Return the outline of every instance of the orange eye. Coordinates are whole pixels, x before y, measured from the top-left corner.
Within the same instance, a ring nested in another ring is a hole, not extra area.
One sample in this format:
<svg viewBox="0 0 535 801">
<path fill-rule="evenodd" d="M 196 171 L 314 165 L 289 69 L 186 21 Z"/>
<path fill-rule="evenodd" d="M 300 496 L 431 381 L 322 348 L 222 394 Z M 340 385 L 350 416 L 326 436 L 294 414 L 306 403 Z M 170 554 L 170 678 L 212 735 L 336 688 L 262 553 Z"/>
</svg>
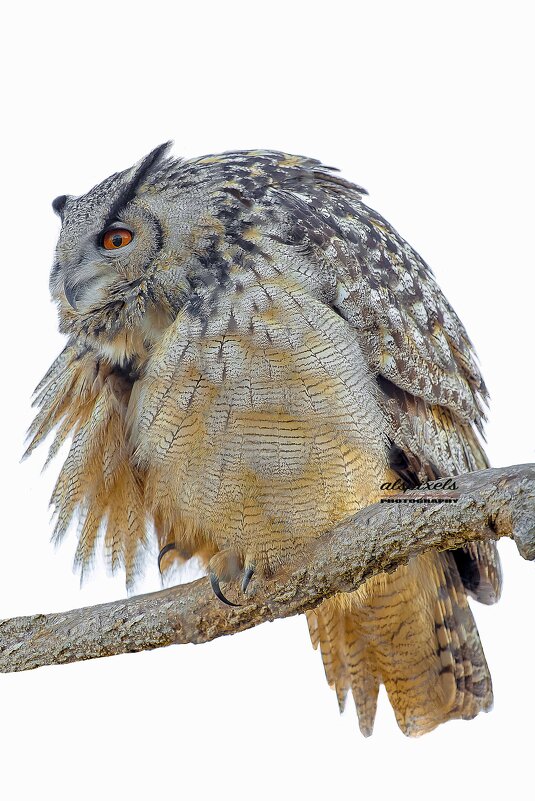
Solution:
<svg viewBox="0 0 535 801">
<path fill-rule="evenodd" d="M 132 233 L 129 230 L 121 228 L 111 228 L 103 234 L 102 245 L 106 250 L 115 250 L 123 247 L 127 245 L 132 241 L 133 237 Z"/>
</svg>

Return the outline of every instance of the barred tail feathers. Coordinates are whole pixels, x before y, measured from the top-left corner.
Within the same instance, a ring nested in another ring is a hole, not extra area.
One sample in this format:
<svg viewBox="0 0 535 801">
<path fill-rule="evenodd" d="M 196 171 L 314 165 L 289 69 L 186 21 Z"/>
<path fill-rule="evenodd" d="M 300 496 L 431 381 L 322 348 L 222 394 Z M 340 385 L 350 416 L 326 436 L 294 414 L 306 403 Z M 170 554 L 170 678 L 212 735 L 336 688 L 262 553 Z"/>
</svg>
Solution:
<svg viewBox="0 0 535 801">
<path fill-rule="evenodd" d="M 391 574 L 385 574 L 371 579 L 356 593 L 329 599 L 307 615 L 313 646 L 320 646 L 328 683 L 336 692 L 341 710 L 347 694 L 351 690 L 356 705 L 361 732 L 367 737 L 372 733 L 379 685 L 384 683 L 400 729 L 407 735 L 416 736 L 430 731 L 442 722 L 457 718 L 469 719 L 492 706 L 491 681 L 474 619 L 452 554 L 432 552 L 415 558 Z"/>
</svg>

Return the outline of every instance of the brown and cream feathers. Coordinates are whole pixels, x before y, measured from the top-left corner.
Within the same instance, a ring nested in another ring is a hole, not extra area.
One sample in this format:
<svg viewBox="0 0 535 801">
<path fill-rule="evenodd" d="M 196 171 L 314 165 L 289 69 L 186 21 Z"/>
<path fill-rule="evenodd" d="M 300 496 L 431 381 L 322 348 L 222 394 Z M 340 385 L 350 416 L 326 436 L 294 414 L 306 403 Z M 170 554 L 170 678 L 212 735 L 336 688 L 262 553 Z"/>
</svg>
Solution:
<svg viewBox="0 0 535 801">
<path fill-rule="evenodd" d="M 29 451 L 55 429 L 51 458 L 69 436 L 73 441 L 53 494 L 58 540 L 74 519 L 79 521 L 78 563 L 84 571 L 102 542 L 113 568 L 124 567 L 128 585 L 133 583 L 150 536 L 157 536 L 164 573 L 177 560 L 202 559 L 218 588 L 224 581 L 263 576 L 277 570 L 303 543 L 382 495 L 381 485 L 404 474 L 416 481 L 473 470 L 488 464 L 479 440 L 486 392 L 466 331 L 442 294 L 426 264 L 384 219 L 362 202 L 364 191 L 314 160 L 270 151 L 235 152 L 186 161 L 168 158 L 165 144 L 130 169 L 112 176 L 80 198 L 62 196 L 53 203 L 63 222 L 50 284 L 68 343 L 39 386 Z M 420 734 L 451 718 L 470 718 L 492 704 L 491 680 L 466 596 L 491 604 L 500 594 L 500 567 L 494 544 L 454 552 L 425 554 L 392 574 L 374 577 L 356 592 L 327 601 L 307 616 L 313 644 L 321 649 L 328 682 L 335 688 L 341 708 L 349 691 L 354 696 L 363 734 L 371 733 L 379 684 L 384 684 L 404 733 Z"/>
</svg>

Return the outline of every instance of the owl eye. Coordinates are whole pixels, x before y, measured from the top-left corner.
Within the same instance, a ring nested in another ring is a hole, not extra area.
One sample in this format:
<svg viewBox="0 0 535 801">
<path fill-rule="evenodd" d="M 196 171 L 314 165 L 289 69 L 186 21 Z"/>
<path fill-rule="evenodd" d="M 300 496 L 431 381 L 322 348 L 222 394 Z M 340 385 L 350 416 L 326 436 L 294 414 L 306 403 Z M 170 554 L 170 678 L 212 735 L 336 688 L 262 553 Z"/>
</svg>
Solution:
<svg viewBox="0 0 535 801">
<path fill-rule="evenodd" d="M 121 228 L 112 228 L 105 232 L 102 237 L 102 247 L 107 250 L 116 250 L 129 244 L 133 238 L 132 232 L 127 229 Z"/>
</svg>

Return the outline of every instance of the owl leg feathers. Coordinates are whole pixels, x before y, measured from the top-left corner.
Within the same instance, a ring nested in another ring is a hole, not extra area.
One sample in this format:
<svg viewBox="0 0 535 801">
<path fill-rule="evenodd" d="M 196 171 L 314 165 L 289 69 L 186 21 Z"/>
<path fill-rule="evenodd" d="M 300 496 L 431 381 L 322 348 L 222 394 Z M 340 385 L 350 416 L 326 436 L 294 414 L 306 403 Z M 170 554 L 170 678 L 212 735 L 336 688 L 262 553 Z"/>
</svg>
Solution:
<svg viewBox="0 0 535 801">
<path fill-rule="evenodd" d="M 392 574 L 385 574 L 371 579 L 356 593 L 338 596 L 325 602 L 307 615 L 313 646 L 320 646 L 328 683 L 336 691 L 340 708 L 343 709 L 348 691 L 353 693 L 361 730 L 366 737 L 372 733 L 379 685 L 384 683 L 400 729 L 407 735 L 416 736 L 431 730 L 441 723 L 454 718 L 469 719 L 492 706 L 492 690 L 490 677 L 472 613 L 452 554 L 432 552 L 418 557 Z"/>
</svg>

